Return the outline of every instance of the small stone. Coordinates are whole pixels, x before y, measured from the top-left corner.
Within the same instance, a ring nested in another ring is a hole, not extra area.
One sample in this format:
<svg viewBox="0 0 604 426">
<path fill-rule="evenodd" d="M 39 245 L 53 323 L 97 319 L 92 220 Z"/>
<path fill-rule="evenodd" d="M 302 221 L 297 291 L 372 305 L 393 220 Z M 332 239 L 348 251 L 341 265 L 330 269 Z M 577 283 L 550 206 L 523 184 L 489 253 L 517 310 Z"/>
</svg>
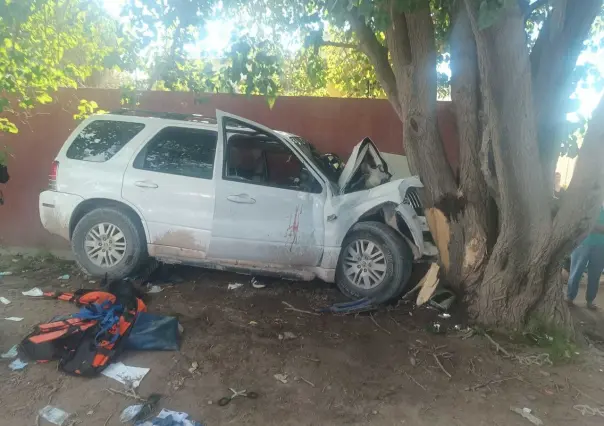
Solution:
<svg viewBox="0 0 604 426">
<path fill-rule="evenodd" d="M 549 372 L 542 370 L 540 370 L 540 374 L 545 377 L 550 377 L 551 374 Z"/>
<path fill-rule="evenodd" d="M 372 413 L 373 415 L 377 415 L 379 413 L 375 410 L 373 410 Z"/>
<path fill-rule="evenodd" d="M 527 395 L 527 399 L 531 401 L 535 401 L 537 398 L 533 395 Z"/>
<path fill-rule="evenodd" d="M 414 368 L 416 365 L 416 359 L 414 357 L 410 357 L 410 363 Z"/>
<path fill-rule="evenodd" d="M 214 404 L 213 403 L 213 402 L 214 401 L 208 400 L 207 404 L 210 405 Z"/>
</svg>

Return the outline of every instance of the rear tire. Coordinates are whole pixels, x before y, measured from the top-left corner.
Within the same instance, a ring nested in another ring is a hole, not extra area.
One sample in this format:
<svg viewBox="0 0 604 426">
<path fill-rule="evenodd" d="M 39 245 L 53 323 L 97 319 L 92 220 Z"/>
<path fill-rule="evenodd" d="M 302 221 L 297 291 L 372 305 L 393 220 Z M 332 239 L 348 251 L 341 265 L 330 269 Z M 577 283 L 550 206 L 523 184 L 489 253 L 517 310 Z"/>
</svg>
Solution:
<svg viewBox="0 0 604 426">
<path fill-rule="evenodd" d="M 376 303 L 383 303 L 401 295 L 408 283 L 411 272 L 413 256 L 410 248 L 398 232 L 389 226 L 379 222 L 360 222 L 355 225 L 343 241 L 336 271 L 336 283 L 339 289 L 348 297 L 352 299 L 369 298 Z"/>
<path fill-rule="evenodd" d="M 75 227 L 71 241 L 72 249 L 77 263 L 84 272 L 93 277 L 102 277 L 106 275 L 111 279 L 121 279 L 132 275 L 147 257 L 146 242 L 143 232 L 130 216 L 122 211 L 111 207 L 106 207 L 93 210 L 82 217 Z"/>
</svg>

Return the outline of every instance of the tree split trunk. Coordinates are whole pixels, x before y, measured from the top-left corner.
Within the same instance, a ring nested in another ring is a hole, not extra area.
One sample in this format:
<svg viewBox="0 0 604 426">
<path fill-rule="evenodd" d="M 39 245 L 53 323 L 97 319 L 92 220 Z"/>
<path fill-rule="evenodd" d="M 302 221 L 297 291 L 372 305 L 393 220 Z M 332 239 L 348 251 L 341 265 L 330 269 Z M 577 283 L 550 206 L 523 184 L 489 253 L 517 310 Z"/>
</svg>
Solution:
<svg viewBox="0 0 604 426">
<path fill-rule="evenodd" d="M 349 19 L 363 49 L 376 68 L 376 73 L 395 110 L 402 120 L 405 149 L 411 171 L 419 175 L 426 188 L 425 201 L 430 226 L 439 247 L 445 278 L 462 296 L 472 317 L 480 324 L 518 330 L 534 317 L 571 330 L 571 318 L 563 299 L 560 263 L 593 224 L 604 195 L 604 168 L 599 164 L 604 156 L 604 103 L 596 110 L 581 150 L 574 178 L 557 215 L 551 211 L 551 149 L 543 149 L 544 138 L 560 115 L 559 105 L 568 95 L 568 83 L 573 64 L 564 63 L 565 59 L 576 62 L 577 48 L 597 13 L 596 0 L 586 0 L 590 7 L 587 13 L 571 13 L 567 20 L 552 12 L 550 19 L 561 19 L 561 28 L 549 22 L 544 34 L 552 39 L 538 41 L 533 52 L 529 52 L 525 32 L 525 17 L 516 3 L 503 8 L 499 19 L 487 29 L 478 26 L 478 1 L 466 0 L 457 3 L 451 37 L 452 98 L 460 142 L 460 169 L 457 177 L 447 162 L 437 125 L 436 102 L 436 54 L 433 25 L 428 2 L 412 11 L 398 12 L 396 7 L 390 7 L 391 24 L 386 31 L 386 46 L 381 44 L 363 17 L 350 12 Z M 555 67 L 555 77 L 536 82 L 534 73 L 544 73 L 544 66 Z M 565 40 L 556 47 L 556 58 L 549 58 L 544 46 L 556 40 Z M 549 96 L 562 83 L 566 85 L 554 96 Z M 567 8 L 566 0 L 557 0 L 557 4 Z M 559 114 L 549 120 L 543 119 L 549 114 Z"/>
</svg>

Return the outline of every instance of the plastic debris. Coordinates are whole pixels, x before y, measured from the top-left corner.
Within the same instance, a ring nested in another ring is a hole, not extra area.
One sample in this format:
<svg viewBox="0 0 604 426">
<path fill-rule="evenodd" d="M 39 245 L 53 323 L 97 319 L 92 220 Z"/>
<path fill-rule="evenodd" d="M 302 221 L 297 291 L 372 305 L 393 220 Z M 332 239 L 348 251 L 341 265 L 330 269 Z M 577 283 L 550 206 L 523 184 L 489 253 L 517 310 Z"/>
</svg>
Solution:
<svg viewBox="0 0 604 426">
<path fill-rule="evenodd" d="M 120 416 L 120 419 L 121 423 L 126 423 L 134 420 L 142 410 L 144 406 L 144 404 L 135 404 L 137 405 L 132 405 L 125 408 L 122 412 Z"/>
<path fill-rule="evenodd" d="M 235 290 L 240 288 L 244 286 L 243 285 L 242 283 L 229 283 L 227 289 L 230 290 Z"/>
<path fill-rule="evenodd" d="M 510 407 L 510 410 L 520 415 L 524 418 L 528 420 L 533 424 L 537 426 L 543 425 L 543 421 L 537 417 L 532 414 L 532 410 L 528 408 L 525 407 L 521 409 L 519 408 L 514 407 Z"/>
<path fill-rule="evenodd" d="M 47 407 L 42 408 L 39 412 L 40 417 L 48 421 L 49 422 L 58 426 L 62 426 L 71 416 L 71 414 L 64 411 L 56 407 L 49 405 L 45 406 Z"/>
<path fill-rule="evenodd" d="M 161 411 L 155 418 L 147 420 L 143 422 L 139 422 L 135 423 L 135 426 L 203 426 L 202 424 L 189 418 L 189 414 L 182 412 L 178 412 L 166 409 L 162 409 Z"/>
<path fill-rule="evenodd" d="M 430 299 L 428 303 L 432 306 L 442 311 L 447 311 L 454 302 L 456 297 L 454 293 L 447 289 L 440 287 L 438 287 Z"/>
<path fill-rule="evenodd" d="M 188 370 L 191 374 L 195 372 L 196 371 L 198 367 L 198 363 L 195 361 L 193 362 L 192 362 L 191 366 Z"/>
<path fill-rule="evenodd" d="M 7 305 L 11 303 L 8 299 L 4 297 L 0 297 L 0 302 L 3 304 Z"/>
<path fill-rule="evenodd" d="M 23 318 L 19 317 L 7 317 L 3 319 L 10 321 L 19 322 L 23 320 Z"/>
<path fill-rule="evenodd" d="M 328 307 L 320 309 L 319 312 L 325 313 L 329 312 L 336 313 L 343 313 L 348 314 L 355 313 L 368 312 L 372 311 L 376 309 L 376 307 L 371 299 L 367 298 L 363 298 L 361 299 L 349 302 L 334 303 L 334 304 Z"/>
<path fill-rule="evenodd" d="M 445 312 L 446 313 L 442 313 L 437 316 L 440 318 L 447 319 L 451 317 L 451 315 L 450 314 Z"/>
<path fill-rule="evenodd" d="M 123 384 L 133 388 L 137 388 L 144 377 L 150 370 L 149 368 L 145 368 L 129 366 L 119 362 L 110 365 L 100 373 L 103 375 L 113 379 Z"/>
<path fill-rule="evenodd" d="M 266 287 L 266 285 L 260 282 L 254 277 L 252 277 L 251 282 L 253 288 L 257 289 L 261 289 Z"/>
<path fill-rule="evenodd" d="M 0 276 L 9 276 L 13 274 L 13 273 L 9 271 L 4 271 L 6 272 L 0 272 Z"/>
<path fill-rule="evenodd" d="M 289 377 L 285 374 L 275 374 L 273 377 L 277 380 L 284 384 L 287 384 L 288 382 L 287 378 Z"/>
<path fill-rule="evenodd" d="M 13 371 L 21 370 L 25 368 L 28 364 L 27 362 L 22 361 L 18 358 L 9 364 L 9 368 Z"/>
<path fill-rule="evenodd" d="M 279 340 L 289 340 L 296 339 L 297 337 L 297 335 L 291 332 L 287 331 L 282 334 L 279 334 L 278 336 Z"/>
<path fill-rule="evenodd" d="M 14 345 L 6 352 L 0 355 L 1 358 L 6 359 L 10 359 L 14 358 L 18 355 L 17 346 L 18 345 Z"/>
<path fill-rule="evenodd" d="M 163 291 L 164 289 L 161 287 L 157 285 L 153 285 L 149 287 L 148 288 L 147 293 L 153 294 L 155 293 L 159 293 Z"/>
<path fill-rule="evenodd" d="M 59 277 L 58 276 L 58 280 L 60 280 L 65 281 L 70 279 L 70 275 L 69 274 L 65 274 L 63 275 Z"/>
<path fill-rule="evenodd" d="M 25 296 L 36 297 L 42 297 L 44 294 L 42 290 L 36 287 L 37 288 L 33 288 L 30 290 L 21 293 Z"/>
</svg>

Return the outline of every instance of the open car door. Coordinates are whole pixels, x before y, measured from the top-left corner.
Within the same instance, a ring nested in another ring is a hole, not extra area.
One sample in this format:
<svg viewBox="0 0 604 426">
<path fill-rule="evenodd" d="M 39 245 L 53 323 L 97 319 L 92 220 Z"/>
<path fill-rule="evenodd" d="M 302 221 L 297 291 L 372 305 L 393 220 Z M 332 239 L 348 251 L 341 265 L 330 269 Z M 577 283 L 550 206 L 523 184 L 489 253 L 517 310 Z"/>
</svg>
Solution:
<svg viewBox="0 0 604 426">
<path fill-rule="evenodd" d="M 272 130 L 257 123 L 217 110 L 216 115 L 218 126 L 218 154 L 219 171 L 216 175 L 216 194 L 213 226 L 208 258 L 237 262 L 238 265 L 261 266 L 266 269 L 273 265 L 277 268 L 317 266 L 322 256 L 324 232 L 323 219 L 326 190 L 308 166 L 307 160 L 294 149 L 288 140 Z"/>
<path fill-rule="evenodd" d="M 371 139 L 367 137 L 354 147 L 354 148 L 338 180 L 338 184 L 341 194 L 368 189 L 389 181 L 392 175 L 388 169 L 388 165 Z"/>
</svg>

